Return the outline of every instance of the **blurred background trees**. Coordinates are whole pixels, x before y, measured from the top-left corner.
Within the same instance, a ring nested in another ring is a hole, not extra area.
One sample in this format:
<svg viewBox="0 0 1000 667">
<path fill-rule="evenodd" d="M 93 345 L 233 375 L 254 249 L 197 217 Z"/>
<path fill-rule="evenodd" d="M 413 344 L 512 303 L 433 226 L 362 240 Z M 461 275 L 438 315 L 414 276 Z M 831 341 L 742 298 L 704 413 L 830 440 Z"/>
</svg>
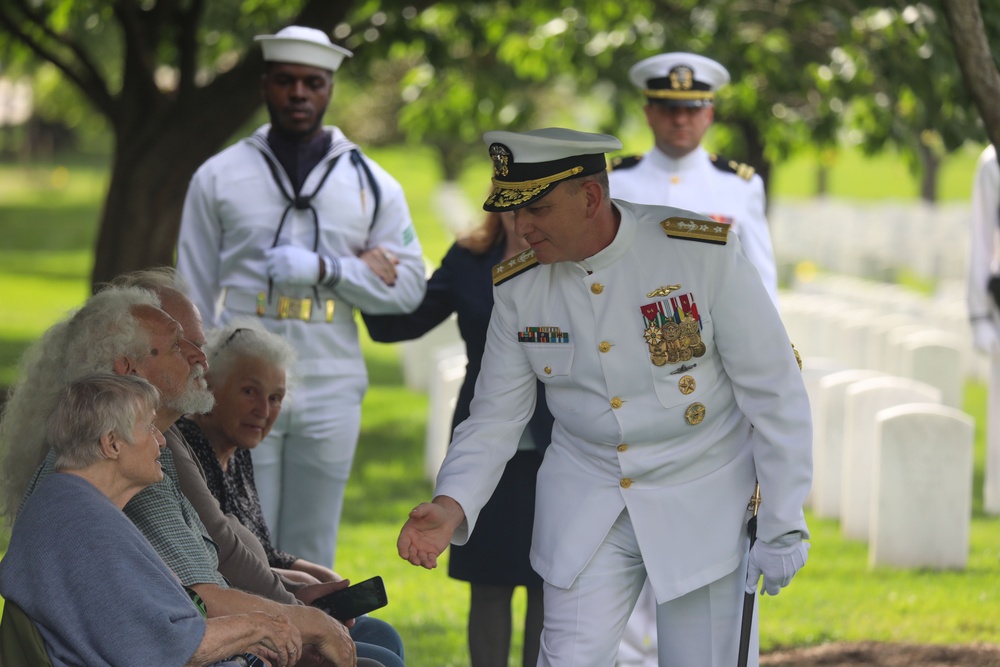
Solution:
<svg viewBox="0 0 1000 667">
<path fill-rule="evenodd" d="M 573 4 L 528 0 L 522 2 L 258 0 L 6 0 L 0 4 L 0 75 L 7 81 L 28 81 L 34 97 L 30 121 L 0 134 L 4 150 L 22 152 L 67 146 L 106 152 L 111 157 L 111 173 L 95 255 L 93 279 L 96 283 L 133 268 L 172 263 L 182 201 L 191 174 L 204 160 L 263 120 L 257 87 L 262 60 L 251 39 L 293 23 L 321 28 L 356 54 L 338 73 L 330 116 L 361 146 L 403 143 L 431 148 L 447 181 L 457 179 L 472 158 L 481 158 L 481 133 L 488 128 L 524 129 L 558 124 L 644 139 L 640 97 L 627 78 L 628 68 L 642 57 L 669 50 L 702 52 L 726 64 L 734 80 L 718 101 L 713 144 L 719 151 L 753 164 L 767 181 L 772 164 L 806 148 L 835 161 L 838 147 L 850 142 L 869 153 L 895 149 L 921 178 L 921 197 L 934 202 L 939 160 L 964 144 L 1000 136 L 1000 105 L 987 103 L 1000 89 L 996 43 L 1000 45 L 1000 5 L 979 0 L 874 1 L 860 0 L 581 0 Z M 817 193 L 824 190 L 822 168 L 817 175 Z"/>
</svg>

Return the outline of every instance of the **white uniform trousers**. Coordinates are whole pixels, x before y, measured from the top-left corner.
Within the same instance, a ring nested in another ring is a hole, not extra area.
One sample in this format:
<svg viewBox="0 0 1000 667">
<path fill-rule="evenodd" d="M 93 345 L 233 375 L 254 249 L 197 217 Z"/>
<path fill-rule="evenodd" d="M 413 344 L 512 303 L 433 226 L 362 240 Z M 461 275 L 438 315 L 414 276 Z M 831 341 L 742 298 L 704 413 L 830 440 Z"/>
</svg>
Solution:
<svg viewBox="0 0 1000 667">
<path fill-rule="evenodd" d="M 365 376 L 351 376 L 340 378 L 306 376 L 295 379 L 276 422 L 267 438 L 252 452 L 255 481 L 265 520 L 271 534 L 272 543 L 279 549 L 306 560 L 328 567 L 334 565 L 338 528 L 342 512 L 344 495 L 360 432 L 361 404 L 367 385 Z"/>
<path fill-rule="evenodd" d="M 609 667 L 614 665 L 627 620 L 646 580 L 646 572 L 632 525 L 626 509 L 620 516 L 591 560 L 569 589 L 560 589 L 546 583 L 544 587 L 544 621 L 538 667 Z M 746 555 L 736 570 L 711 584 L 656 606 L 659 667 L 732 667 L 737 661 L 747 563 Z M 757 667 L 758 661 L 756 605 L 748 665 Z"/>
<path fill-rule="evenodd" d="M 990 356 L 989 379 L 987 397 L 987 428 L 984 483 L 984 510 L 990 514 L 1000 514 L 1000 350 L 994 348 Z"/>
</svg>

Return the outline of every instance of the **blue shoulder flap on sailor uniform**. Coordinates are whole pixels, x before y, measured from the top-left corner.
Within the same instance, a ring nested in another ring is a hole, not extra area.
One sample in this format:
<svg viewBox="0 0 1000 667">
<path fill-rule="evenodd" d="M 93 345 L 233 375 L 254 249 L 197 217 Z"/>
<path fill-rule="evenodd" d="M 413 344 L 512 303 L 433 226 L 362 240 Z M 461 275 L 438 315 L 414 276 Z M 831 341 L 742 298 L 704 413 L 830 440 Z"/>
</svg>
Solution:
<svg viewBox="0 0 1000 667">
<path fill-rule="evenodd" d="M 533 250 L 526 250 L 511 258 L 503 261 L 494 266 L 492 270 L 493 282 L 495 287 L 529 269 L 539 265 L 537 259 Z"/>
<path fill-rule="evenodd" d="M 661 221 L 660 225 L 668 237 L 722 245 L 727 244 L 730 225 L 727 223 L 717 222 L 713 220 L 703 220 L 681 217 L 671 217 Z"/>
<path fill-rule="evenodd" d="M 745 180 L 749 181 L 755 175 L 755 168 L 745 163 L 741 163 L 711 153 L 710 158 L 712 165 L 721 171 L 734 174 Z"/>
<path fill-rule="evenodd" d="M 639 164 L 642 159 L 643 155 L 632 155 L 630 156 L 620 156 L 612 158 L 609 163 L 608 171 L 612 171 L 632 168 L 633 167 Z"/>
</svg>

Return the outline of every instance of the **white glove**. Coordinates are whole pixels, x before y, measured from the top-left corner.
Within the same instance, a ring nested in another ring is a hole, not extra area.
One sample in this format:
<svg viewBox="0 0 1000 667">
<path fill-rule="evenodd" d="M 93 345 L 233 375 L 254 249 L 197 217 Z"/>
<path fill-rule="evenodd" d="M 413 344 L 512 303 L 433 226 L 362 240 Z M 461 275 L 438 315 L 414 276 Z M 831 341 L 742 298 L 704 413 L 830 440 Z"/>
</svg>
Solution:
<svg viewBox="0 0 1000 667">
<path fill-rule="evenodd" d="M 972 322 L 972 331 L 974 344 L 977 349 L 987 354 L 992 354 L 996 353 L 1000 343 L 996 326 L 991 318 L 987 319 L 979 319 Z"/>
<path fill-rule="evenodd" d="M 277 283 L 311 286 L 316 285 L 319 280 L 321 258 L 318 254 L 304 248 L 286 245 L 265 250 L 266 267 L 269 276 Z"/>
<path fill-rule="evenodd" d="M 801 537 L 788 546 L 779 546 L 758 539 L 750 550 L 748 572 L 745 591 L 749 593 L 756 593 L 759 577 L 764 576 L 763 591 L 770 595 L 777 595 L 782 588 L 788 585 L 793 577 L 804 565 L 807 559 L 808 543 L 803 542 Z"/>
</svg>

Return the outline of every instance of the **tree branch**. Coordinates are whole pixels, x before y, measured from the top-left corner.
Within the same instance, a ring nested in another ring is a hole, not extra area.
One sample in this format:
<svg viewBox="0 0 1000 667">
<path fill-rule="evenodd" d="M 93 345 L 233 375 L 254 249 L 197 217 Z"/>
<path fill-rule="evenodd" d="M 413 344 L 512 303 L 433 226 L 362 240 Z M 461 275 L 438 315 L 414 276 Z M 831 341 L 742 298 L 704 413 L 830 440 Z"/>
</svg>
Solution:
<svg viewBox="0 0 1000 667">
<path fill-rule="evenodd" d="M 91 100 L 100 112 L 110 119 L 115 114 L 115 102 L 103 78 L 86 53 L 77 42 L 55 32 L 47 25 L 43 16 L 30 8 L 24 0 L 12 0 L 12 5 L 0 4 L 0 25 L 5 26 L 14 37 L 42 59 L 51 63 L 58 69 L 87 97 Z M 70 61 L 64 59 L 52 48 L 22 28 L 22 22 L 9 10 L 15 6 L 30 24 L 40 30 L 46 39 L 68 49 L 75 57 L 76 69 L 72 66 Z M 83 72 L 76 71 L 79 67 Z"/>
</svg>

